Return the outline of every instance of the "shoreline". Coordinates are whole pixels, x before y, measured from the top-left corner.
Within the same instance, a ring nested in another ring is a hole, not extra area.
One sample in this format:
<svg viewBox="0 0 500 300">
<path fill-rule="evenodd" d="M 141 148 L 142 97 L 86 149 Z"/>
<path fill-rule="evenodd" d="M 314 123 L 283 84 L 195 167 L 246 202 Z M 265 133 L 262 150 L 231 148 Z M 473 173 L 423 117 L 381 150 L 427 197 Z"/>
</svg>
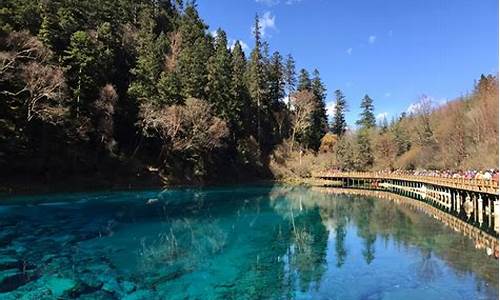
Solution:
<svg viewBox="0 0 500 300">
<path fill-rule="evenodd" d="M 142 177 L 138 181 L 136 177 L 132 180 L 109 181 L 98 179 L 90 180 L 77 177 L 66 181 L 62 180 L 57 182 L 41 183 L 32 180 L 7 182 L 0 178 L 0 199 L 9 197 L 24 196 L 44 195 L 64 193 L 78 193 L 108 191 L 128 191 L 152 189 L 159 189 L 193 188 L 220 187 L 234 185 L 257 185 L 290 184 L 283 181 L 272 179 L 257 179 L 229 181 L 214 181 L 202 183 L 164 183 L 157 179 L 152 177 L 146 178 Z"/>
</svg>

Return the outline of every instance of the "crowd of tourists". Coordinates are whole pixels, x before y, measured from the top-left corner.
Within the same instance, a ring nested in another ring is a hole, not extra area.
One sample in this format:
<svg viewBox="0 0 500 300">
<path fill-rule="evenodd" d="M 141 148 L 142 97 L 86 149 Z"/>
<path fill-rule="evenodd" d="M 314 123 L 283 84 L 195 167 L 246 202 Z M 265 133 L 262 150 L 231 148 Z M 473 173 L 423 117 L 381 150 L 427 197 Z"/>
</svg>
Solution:
<svg viewBox="0 0 500 300">
<path fill-rule="evenodd" d="M 456 170 L 458 171 L 450 170 L 430 170 L 420 169 L 418 170 L 386 170 L 377 172 L 380 174 L 408 175 L 419 176 L 425 176 L 434 177 L 449 178 L 466 179 L 470 180 L 474 179 L 483 180 L 492 180 L 498 182 L 499 180 L 499 169 L 473 170 Z"/>
</svg>

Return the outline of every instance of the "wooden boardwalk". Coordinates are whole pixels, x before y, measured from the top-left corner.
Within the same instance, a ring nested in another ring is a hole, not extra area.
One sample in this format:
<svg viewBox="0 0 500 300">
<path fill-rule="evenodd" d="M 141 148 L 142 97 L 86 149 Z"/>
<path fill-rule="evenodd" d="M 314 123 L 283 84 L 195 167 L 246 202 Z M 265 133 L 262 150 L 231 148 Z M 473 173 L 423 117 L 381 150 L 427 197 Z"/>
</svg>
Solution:
<svg viewBox="0 0 500 300">
<path fill-rule="evenodd" d="M 313 174 L 313 185 L 368 190 L 382 191 L 406 197 L 417 203 L 429 205 L 440 211 L 493 237 L 498 241 L 498 235 L 500 231 L 500 208 L 498 183 L 490 180 L 473 180 L 424 176 L 416 176 L 401 174 L 391 174 L 371 172 L 324 172 Z M 458 226 L 462 231 L 470 227 Z"/>
<path fill-rule="evenodd" d="M 389 174 L 373 172 L 319 172 L 311 174 L 313 178 L 330 179 L 339 179 L 343 178 L 348 179 L 369 179 L 392 180 L 401 180 L 413 182 L 425 183 L 445 187 L 464 190 L 474 192 L 486 193 L 495 195 L 499 195 L 499 183 L 492 180 L 466 179 L 460 178 L 449 178 L 426 176 L 418 176 L 402 174 Z"/>
</svg>

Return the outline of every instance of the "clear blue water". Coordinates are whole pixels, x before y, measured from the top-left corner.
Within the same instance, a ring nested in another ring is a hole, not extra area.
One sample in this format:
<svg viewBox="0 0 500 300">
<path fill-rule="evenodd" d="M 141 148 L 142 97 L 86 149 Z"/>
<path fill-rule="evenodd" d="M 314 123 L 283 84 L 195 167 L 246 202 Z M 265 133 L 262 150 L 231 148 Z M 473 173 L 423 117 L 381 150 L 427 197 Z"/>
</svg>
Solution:
<svg viewBox="0 0 500 300">
<path fill-rule="evenodd" d="M 50 195 L 8 198 L 0 200 L 0 299 L 296 299 L 498 299 L 498 261 L 475 249 L 472 242 L 423 214 L 385 200 L 358 196 L 338 196 L 311 189 L 280 186 L 256 186 L 201 189 L 178 189 L 158 191 L 112 192 Z"/>
</svg>

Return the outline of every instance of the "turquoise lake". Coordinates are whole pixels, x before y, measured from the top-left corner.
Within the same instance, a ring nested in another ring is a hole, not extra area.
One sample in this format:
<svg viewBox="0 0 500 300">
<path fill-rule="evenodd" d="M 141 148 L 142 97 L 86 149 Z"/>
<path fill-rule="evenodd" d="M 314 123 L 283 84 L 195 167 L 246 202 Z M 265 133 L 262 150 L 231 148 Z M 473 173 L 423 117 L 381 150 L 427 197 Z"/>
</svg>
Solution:
<svg viewBox="0 0 500 300">
<path fill-rule="evenodd" d="M 32 196 L 4 197 L 0 202 L 0 299 L 427 299 L 498 299 L 498 261 L 486 255 L 484 250 L 476 250 L 472 241 L 424 214 L 386 200 L 362 196 L 334 195 L 319 189 L 279 186 L 232 187 L 59 194 Z"/>
</svg>

